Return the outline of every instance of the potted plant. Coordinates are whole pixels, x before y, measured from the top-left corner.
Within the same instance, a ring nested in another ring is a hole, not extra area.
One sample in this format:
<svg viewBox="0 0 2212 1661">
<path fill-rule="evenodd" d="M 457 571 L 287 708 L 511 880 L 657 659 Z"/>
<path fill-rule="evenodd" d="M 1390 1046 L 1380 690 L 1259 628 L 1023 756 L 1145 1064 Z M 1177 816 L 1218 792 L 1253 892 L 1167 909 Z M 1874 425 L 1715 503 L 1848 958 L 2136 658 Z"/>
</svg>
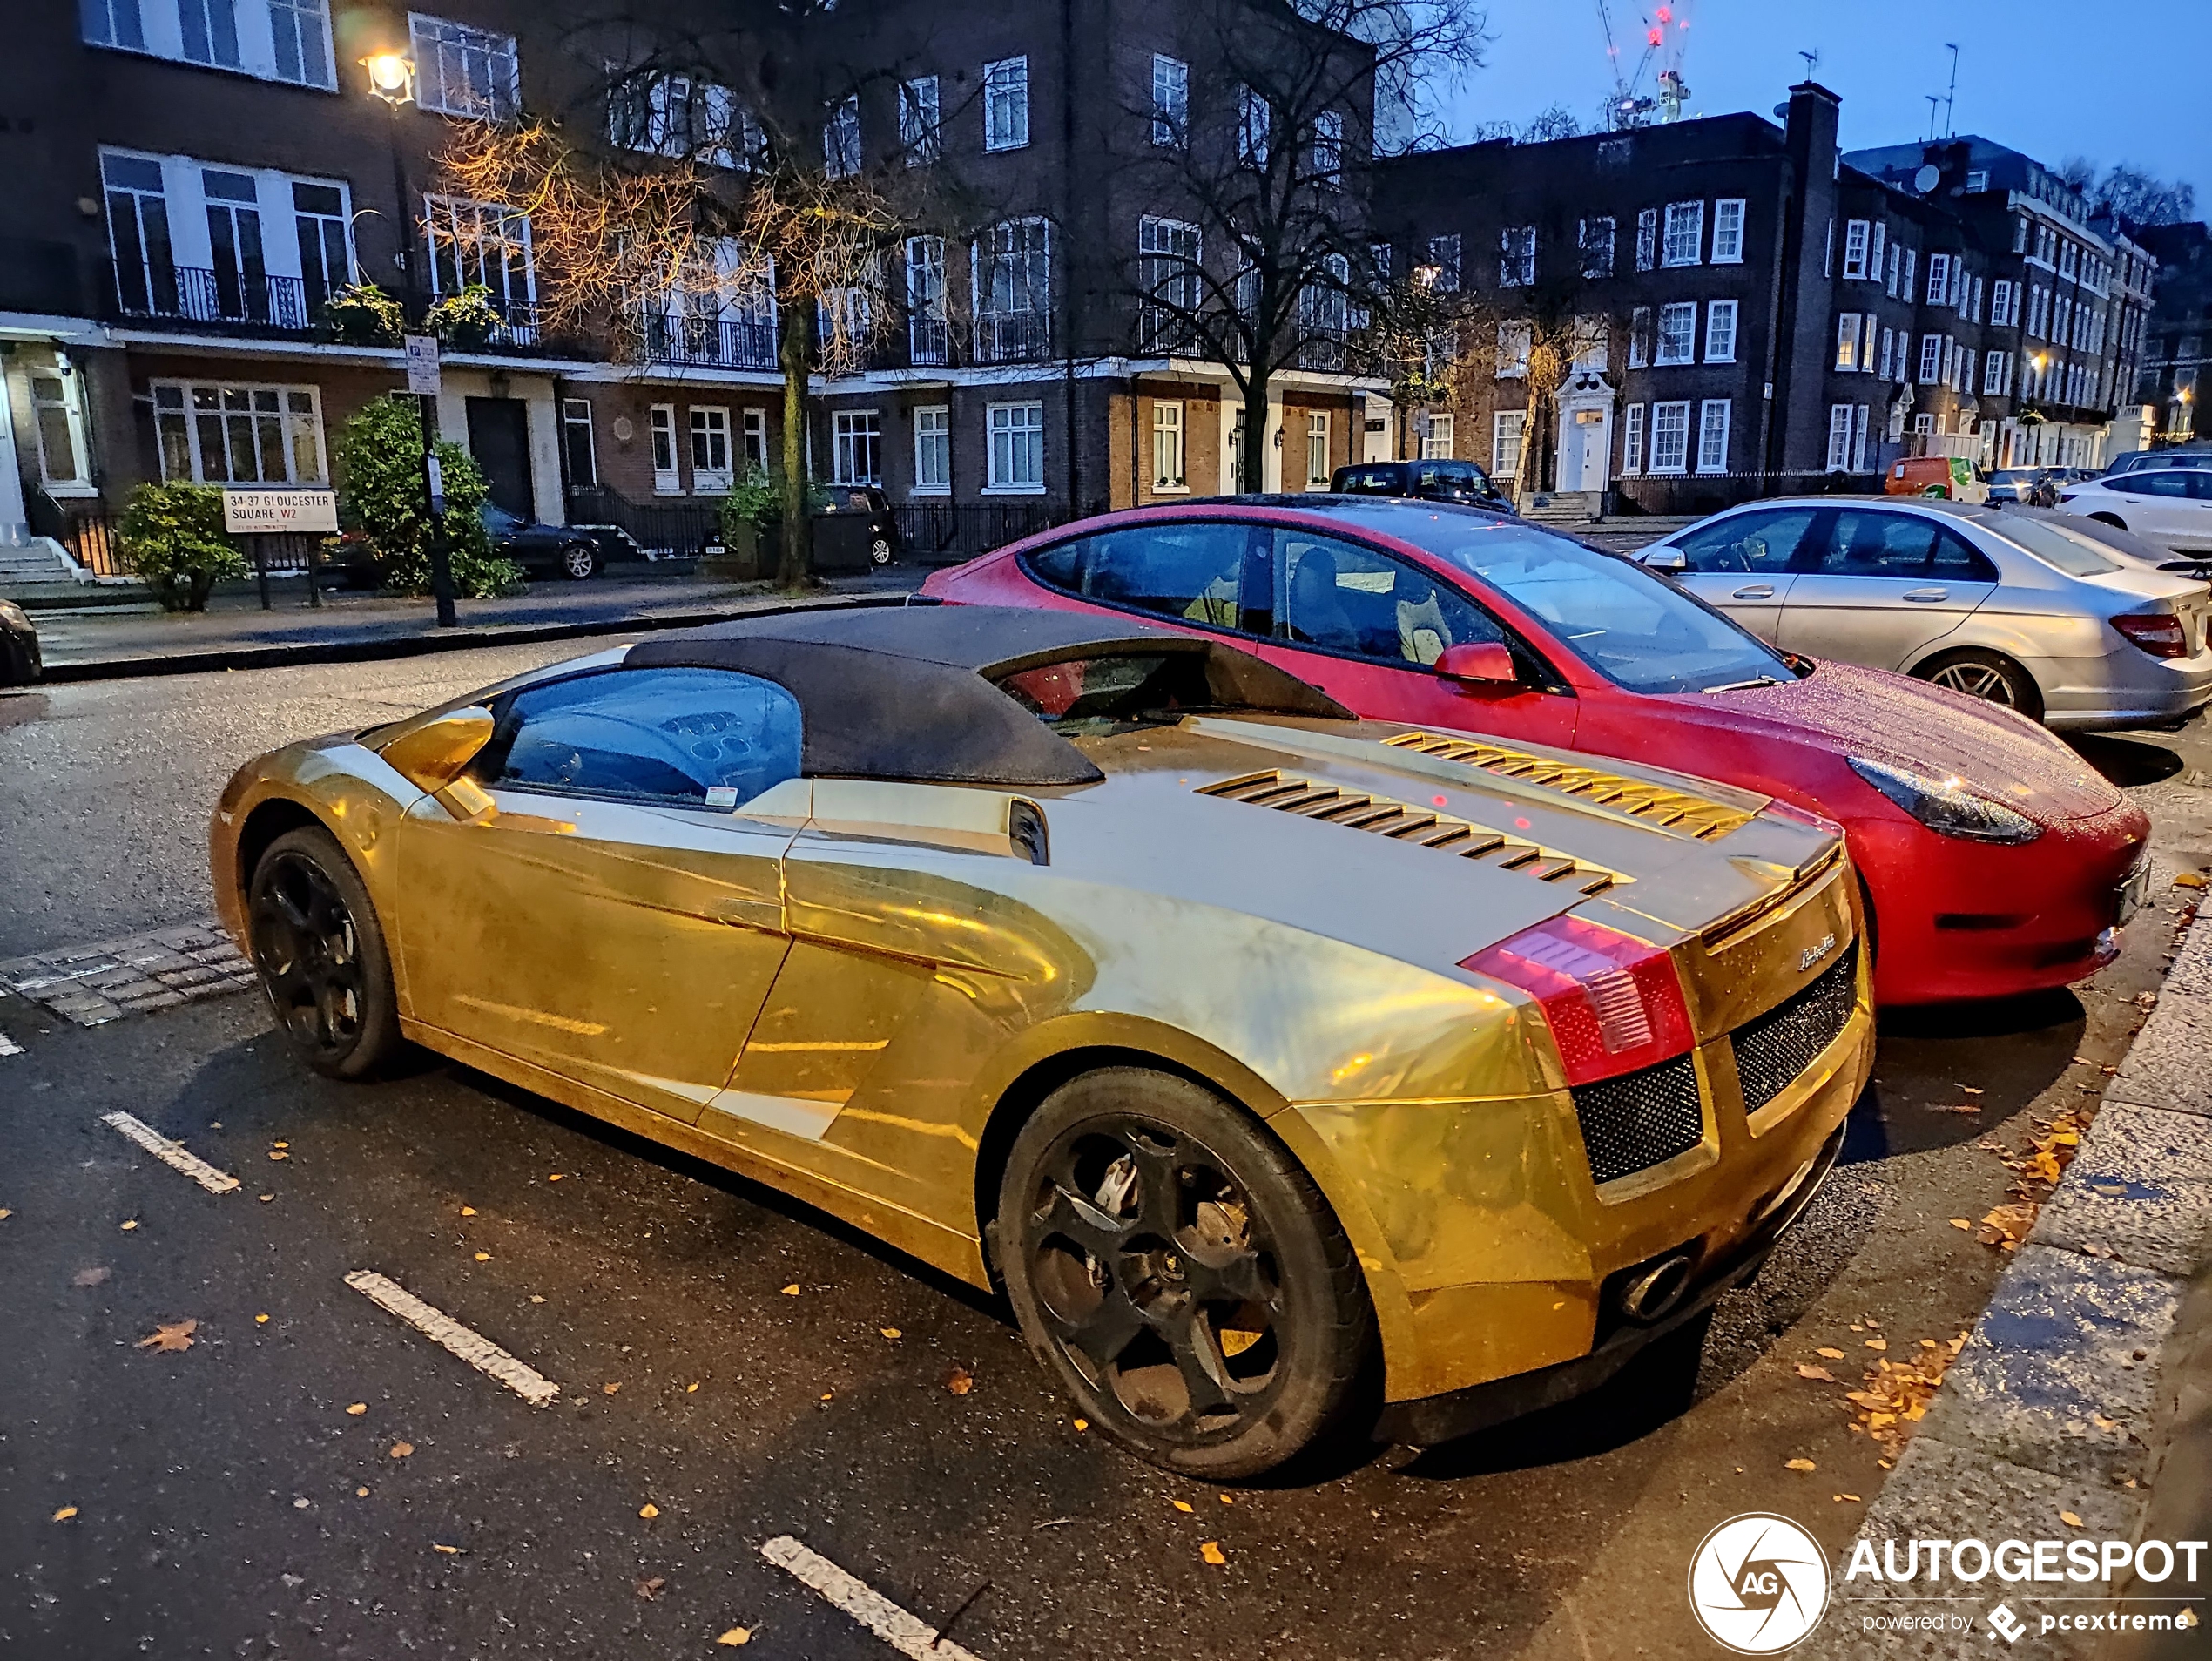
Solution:
<svg viewBox="0 0 2212 1661">
<path fill-rule="evenodd" d="M 117 537 L 120 563 L 142 581 L 168 611 L 204 612 L 210 591 L 218 580 L 246 575 L 249 564 L 225 535 L 222 493 L 218 487 L 179 482 L 139 484 L 128 498 Z"/>
<path fill-rule="evenodd" d="M 759 553 L 765 523 L 774 517 L 781 488 L 766 470 L 755 469 L 737 478 L 721 503 L 718 530 L 719 546 L 710 546 L 702 566 L 703 574 L 728 580 L 748 581 L 759 577 Z"/>
<path fill-rule="evenodd" d="M 334 289 L 322 306 L 323 317 L 340 343 L 359 346 L 398 346 L 402 336 L 404 315 L 401 303 L 373 282 L 356 282 Z"/>
<path fill-rule="evenodd" d="M 503 321 L 492 302 L 490 288 L 482 283 L 469 283 L 454 294 L 443 297 L 430 307 L 425 316 L 425 326 L 446 345 L 456 349 L 469 350 L 483 347 Z"/>
</svg>

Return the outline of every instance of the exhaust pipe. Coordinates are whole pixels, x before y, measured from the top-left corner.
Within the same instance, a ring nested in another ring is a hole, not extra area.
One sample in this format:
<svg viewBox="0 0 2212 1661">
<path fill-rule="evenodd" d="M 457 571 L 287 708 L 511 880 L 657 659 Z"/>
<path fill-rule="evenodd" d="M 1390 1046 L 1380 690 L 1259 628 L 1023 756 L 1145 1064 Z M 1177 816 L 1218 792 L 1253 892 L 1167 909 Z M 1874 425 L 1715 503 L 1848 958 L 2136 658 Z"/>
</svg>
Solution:
<svg viewBox="0 0 2212 1661">
<path fill-rule="evenodd" d="M 1690 1286 L 1694 1267 L 1692 1257 L 1685 1252 L 1668 1255 L 1633 1273 L 1620 1291 L 1618 1302 L 1621 1313 L 1629 1320 L 1641 1324 L 1652 1324 L 1662 1320 L 1678 1305 Z"/>
</svg>

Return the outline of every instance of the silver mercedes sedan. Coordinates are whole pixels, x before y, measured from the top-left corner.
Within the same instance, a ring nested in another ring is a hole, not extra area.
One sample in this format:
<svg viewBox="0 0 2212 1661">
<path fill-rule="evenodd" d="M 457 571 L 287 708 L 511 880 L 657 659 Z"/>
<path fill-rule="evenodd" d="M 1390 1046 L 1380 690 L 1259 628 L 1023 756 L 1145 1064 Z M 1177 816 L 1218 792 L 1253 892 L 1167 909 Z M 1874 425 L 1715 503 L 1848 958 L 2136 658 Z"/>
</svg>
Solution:
<svg viewBox="0 0 2212 1661">
<path fill-rule="evenodd" d="M 1725 510 L 1648 546 L 1636 557 L 1784 651 L 1898 671 L 2010 706 L 2058 730 L 2100 730 L 2175 724 L 2212 699 L 2212 649 L 2207 649 L 2212 593 L 2202 580 L 2149 568 L 2043 516 L 1924 498 L 1807 497 L 1758 501 Z"/>
</svg>

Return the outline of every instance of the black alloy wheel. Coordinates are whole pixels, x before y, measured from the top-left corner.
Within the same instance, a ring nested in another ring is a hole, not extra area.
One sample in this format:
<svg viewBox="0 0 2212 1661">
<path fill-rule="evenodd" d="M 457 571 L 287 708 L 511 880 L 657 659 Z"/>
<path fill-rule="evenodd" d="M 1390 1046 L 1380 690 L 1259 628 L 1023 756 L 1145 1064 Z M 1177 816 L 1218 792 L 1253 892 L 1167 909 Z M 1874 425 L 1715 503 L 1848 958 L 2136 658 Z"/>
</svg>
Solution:
<svg viewBox="0 0 2212 1661">
<path fill-rule="evenodd" d="M 1016 1140 L 1001 1190 L 998 1237 L 1009 1296 L 1032 1346 L 1059 1374 L 1089 1417 L 1148 1459 L 1180 1471 L 1217 1479 L 1257 1475 L 1293 1456 L 1345 1413 L 1375 1343 L 1372 1312 L 1351 1246 L 1313 1183 L 1260 1124 L 1189 1080 L 1123 1067 L 1083 1076 L 1049 1097 Z"/>
<path fill-rule="evenodd" d="M 334 1077 L 362 1077 L 390 1056 L 400 1043 L 395 996 L 384 939 L 360 879 L 330 833 L 315 827 L 290 832 L 273 843 L 255 867 L 249 891 L 249 928 L 252 955 L 280 1026 L 314 1070 Z"/>
</svg>

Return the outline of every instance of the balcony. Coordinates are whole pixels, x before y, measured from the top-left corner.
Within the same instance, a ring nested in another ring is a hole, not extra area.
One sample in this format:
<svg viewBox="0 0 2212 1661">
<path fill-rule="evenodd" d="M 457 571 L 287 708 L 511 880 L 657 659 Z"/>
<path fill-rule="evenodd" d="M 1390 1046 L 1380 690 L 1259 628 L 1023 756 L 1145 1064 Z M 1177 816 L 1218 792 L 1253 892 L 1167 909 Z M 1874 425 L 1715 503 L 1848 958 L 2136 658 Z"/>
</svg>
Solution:
<svg viewBox="0 0 2212 1661">
<path fill-rule="evenodd" d="M 915 368 L 941 368 L 950 363 L 950 343 L 948 325 L 941 316 L 912 315 L 907 321 L 909 363 Z"/>
<path fill-rule="evenodd" d="M 776 327 L 767 321 L 677 315 L 651 310 L 642 315 L 642 330 L 644 354 L 648 361 L 675 366 L 772 372 L 779 369 Z"/>
<path fill-rule="evenodd" d="M 974 321 L 974 361 L 981 366 L 1049 361 L 1052 349 L 1049 314 L 1042 312 L 979 313 Z"/>
<path fill-rule="evenodd" d="M 320 295 L 312 296 L 304 279 L 256 272 L 179 267 L 163 263 L 110 263 L 111 289 L 119 318 L 286 334 L 307 334 L 315 326 Z"/>
</svg>

